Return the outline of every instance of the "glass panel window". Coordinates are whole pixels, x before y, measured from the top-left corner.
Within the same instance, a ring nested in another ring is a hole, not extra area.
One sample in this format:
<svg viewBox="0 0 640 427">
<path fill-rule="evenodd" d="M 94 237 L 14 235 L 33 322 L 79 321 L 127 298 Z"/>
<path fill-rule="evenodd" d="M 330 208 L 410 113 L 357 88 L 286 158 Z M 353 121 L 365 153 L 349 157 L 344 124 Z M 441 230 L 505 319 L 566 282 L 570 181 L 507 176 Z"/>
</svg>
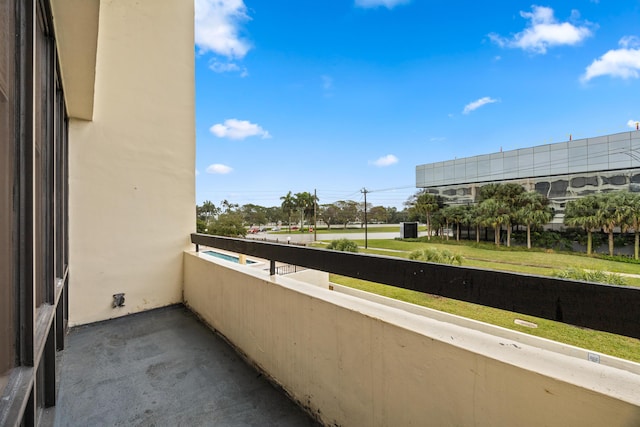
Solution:
<svg viewBox="0 0 640 427">
<path fill-rule="evenodd" d="M 15 50 L 16 46 L 15 27 L 15 0 L 0 0 L 0 185 L 0 199 L 2 203 L 0 210 L 0 395 L 6 385 L 8 374 L 15 365 L 15 307 L 16 303 L 15 282 L 14 229 L 15 214 L 12 208 L 15 180 L 16 117 L 15 82 Z"/>
</svg>

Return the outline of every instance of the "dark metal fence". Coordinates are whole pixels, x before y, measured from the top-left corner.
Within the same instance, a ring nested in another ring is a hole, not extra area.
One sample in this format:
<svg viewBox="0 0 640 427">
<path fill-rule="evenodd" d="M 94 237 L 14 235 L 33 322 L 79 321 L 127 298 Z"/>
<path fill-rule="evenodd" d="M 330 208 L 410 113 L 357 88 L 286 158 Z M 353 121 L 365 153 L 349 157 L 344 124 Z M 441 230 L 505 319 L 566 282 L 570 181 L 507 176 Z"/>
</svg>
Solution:
<svg viewBox="0 0 640 427">
<path fill-rule="evenodd" d="M 305 270 L 306 268 L 294 265 L 286 264 L 286 265 L 275 266 L 275 274 L 278 275 L 285 275 L 294 273 Z"/>
<path fill-rule="evenodd" d="M 340 252 L 321 249 L 214 236 L 195 233 L 191 235 L 192 243 L 226 250 L 271 260 L 271 274 L 275 274 L 275 261 L 431 294 L 562 322 L 582 327 L 640 338 L 640 289 L 636 288 L 589 283 L 554 278 L 431 263 L 376 255 Z"/>
</svg>

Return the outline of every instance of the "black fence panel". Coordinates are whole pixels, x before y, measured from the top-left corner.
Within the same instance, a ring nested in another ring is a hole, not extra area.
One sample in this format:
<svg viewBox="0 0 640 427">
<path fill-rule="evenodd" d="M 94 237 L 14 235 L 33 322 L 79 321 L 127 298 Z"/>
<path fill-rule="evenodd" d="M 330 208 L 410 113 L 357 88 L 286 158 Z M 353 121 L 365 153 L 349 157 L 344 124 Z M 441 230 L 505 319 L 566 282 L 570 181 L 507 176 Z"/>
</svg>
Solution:
<svg viewBox="0 0 640 427">
<path fill-rule="evenodd" d="M 640 339 L 640 289 L 636 288 L 583 282 L 547 277 L 431 263 L 377 255 L 331 251 L 318 248 L 302 247 L 193 233 L 191 237 L 192 243 L 222 249 L 266 259 L 422 292 L 566 323 L 578 326 L 632 337 Z"/>
</svg>

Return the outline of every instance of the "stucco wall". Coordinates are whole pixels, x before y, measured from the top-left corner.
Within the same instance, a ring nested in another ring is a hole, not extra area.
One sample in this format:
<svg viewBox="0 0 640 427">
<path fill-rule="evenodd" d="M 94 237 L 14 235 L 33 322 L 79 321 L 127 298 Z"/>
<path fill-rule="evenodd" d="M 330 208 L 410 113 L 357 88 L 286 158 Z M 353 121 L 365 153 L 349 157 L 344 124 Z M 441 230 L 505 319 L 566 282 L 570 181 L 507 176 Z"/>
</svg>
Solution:
<svg viewBox="0 0 640 427">
<path fill-rule="evenodd" d="M 140 0 L 136 1 L 112 0 L 100 2 L 95 79 L 95 96 L 92 122 L 71 118 L 69 128 L 69 150 L 70 322 L 74 326 L 182 301 L 182 251 L 189 247 L 189 233 L 195 230 L 195 149 L 193 3 L 180 0 Z M 125 308 L 111 308 L 112 294 L 126 293 Z"/>
<path fill-rule="evenodd" d="M 269 278 L 248 268 L 185 253 L 185 299 L 188 306 L 228 339 L 304 406 L 328 425 L 355 426 L 421 425 L 448 426 L 560 426 L 589 425 L 630 426 L 640 424 L 640 377 L 635 373 L 583 360 L 536 346 L 534 338 L 518 341 L 420 315 L 282 277 Z"/>
</svg>

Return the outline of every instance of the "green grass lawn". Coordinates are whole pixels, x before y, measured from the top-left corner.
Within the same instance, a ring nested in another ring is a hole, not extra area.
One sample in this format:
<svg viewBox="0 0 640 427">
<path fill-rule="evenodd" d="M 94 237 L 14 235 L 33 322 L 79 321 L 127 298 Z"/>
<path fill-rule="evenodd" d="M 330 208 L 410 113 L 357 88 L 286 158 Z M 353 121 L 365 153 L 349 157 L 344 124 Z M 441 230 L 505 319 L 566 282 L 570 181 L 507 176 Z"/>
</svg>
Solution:
<svg viewBox="0 0 640 427">
<path fill-rule="evenodd" d="M 463 265 L 481 268 L 547 276 L 551 276 L 555 270 L 561 270 L 571 267 L 592 270 L 599 270 L 608 272 L 640 275 L 640 266 L 636 264 L 605 260 L 578 254 L 550 252 L 550 253 L 539 250 L 526 251 L 521 248 L 502 248 L 498 249 L 490 244 L 483 244 L 476 246 L 475 242 L 440 242 L 436 240 L 430 243 L 383 239 L 368 240 L 368 250 L 361 249 L 361 252 L 402 257 L 407 257 L 409 253 L 415 250 L 430 247 L 441 249 L 446 249 L 452 252 L 461 254 L 465 259 Z M 627 285 L 640 287 L 640 277 L 626 277 Z M 354 240 L 360 246 L 364 246 L 364 240 Z"/>
<path fill-rule="evenodd" d="M 537 336 L 637 362 L 640 362 L 640 340 L 612 334 L 590 330 L 548 320 L 427 294 L 336 275 L 331 275 L 332 282 L 404 301 Z M 532 251 L 497 249 L 489 245 L 477 246 L 469 242 L 459 243 L 434 241 L 430 243 L 393 240 L 369 240 L 367 250 L 361 249 L 361 252 L 406 258 L 411 251 L 427 247 L 434 247 L 459 253 L 465 257 L 464 266 L 549 276 L 555 270 L 560 270 L 571 267 L 620 273 L 640 274 L 640 269 L 637 265 L 588 257 L 579 254 L 559 253 L 550 253 L 536 250 Z M 526 320 L 537 324 L 538 328 L 533 329 L 514 324 L 515 319 Z M 640 278 L 627 277 L 627 284 L 640 287 Z M 365 245 L 363 240 L 355 240 L 361 246 Z"/>
<path fill-rule="evenodd" d="M 544 338 L 640 363 L 640 340 L 613 334 L 580 328 L 558 322 L 515 313 L 451 299 L 347 277 L 331 274 L 330 278 L 331 282 L 441 311 L 465 317 Z M 514 319 L 524 320 L 538 324 L 538 328 L 533 329 L 515 324 Z"/>
</svg>

